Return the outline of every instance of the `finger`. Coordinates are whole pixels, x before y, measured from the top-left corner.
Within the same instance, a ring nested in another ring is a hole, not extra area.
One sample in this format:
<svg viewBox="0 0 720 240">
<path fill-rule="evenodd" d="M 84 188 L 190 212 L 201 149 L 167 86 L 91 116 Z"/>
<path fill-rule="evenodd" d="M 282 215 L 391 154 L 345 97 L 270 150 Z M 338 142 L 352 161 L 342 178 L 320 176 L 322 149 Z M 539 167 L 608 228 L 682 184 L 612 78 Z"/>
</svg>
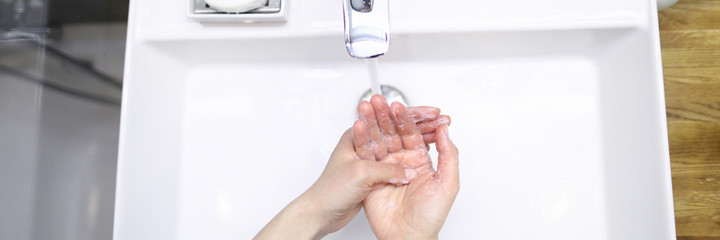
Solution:
<svg viewBox="0 0 720 240">
<path fill-rule="evenodd" d="M 362 159 L 374 159 L 374 155 L 373 155 L 369 136 L 367 132 L 367 128 L 364 122 L 358 119 L 353 125 L 352 132 L 353 142 L 356 154 Z"/>
<path fill-rule="evenodd" d="M 371 98 L 371 103 L 374 109 L 375 115 L 381 131 L 384 137 L 387 147 L 387 152 L 392 153 L 402 150 L 402 142 L 400 136 L 397 132 L 395 125 L 391 118 L 390 109 L 385 98 L 381 95 L 376 95 Z"/>
<path fill-rule="evenodd" d="M 338 149 L 350 151 L 354 151 L 353 136 L 353 129 L 351 128 L 345 131 L 341 137 L 336 147 L 336 149 Z"/>
<path fill-rule="evenodd" d="M 445 115 L 441 115 L 436 119 L 434 120 L 417 123 L 417 125 L 420 130 L 421 134 L 433 133 L 441 125 L 450 125 L 451 121 L 451 120 L 450 116 Z"/>
<path fill-rule="evenodd" d="M 380 162 L 389 163 L 400 164 L 407 167 L 415 169 L 425 166 L 432 168 L 432 160 L 428 154 L 427 150 L 407 150 L 389 155 Z"/>
<path fill-rule="evenodd" d="M 344 132 L 332 154 L 332 155 L 341 154 L 339 155 L 351 154 L 351 155 L 355 153 L 355 150 L 353 140 L 353 132 L 352 128 Z M 341 157 L 332 157 L 329 159 L 337 159 L 350 160 L 353 158 Z"/>
<path fill-rule="evenodd" d="M 386 143 L 378 125 L 373 107 L 369 102 L 364 101 L 359 104 L 358 109 L 358 113 L 361 120 L 365 123 L 367 127 L 367 131 L 369 135 L 374 156 L 375 156 L 375 160 L 379 160 L 386 156 L 388 152 Z"/>
<path fill-rule="evenodd" d="M 391 107 L 391 114 L 396 125 L 399 134 L 400 134 L 404 149 L 422 149 L 425 145 L 421 134 L 415 123 L 412 119 L 409 113 L 404 105 L 398 102 L 394 102 Z"/>
<path fill-rule="evenodd" d="M 362 175 L 360 177 L 366 181 L 365 184 L 368 186 L 372 186 L 379 183 L 406 184 L 413 180 L 417 176 L 417 172 L 411 168 L 405 168 L 398 164 L 387 163 L 368 161 L 358 161 L 356 166 L 363 168 L 356 172 Z M 364 174 L 367 176 L 362 176 Z"/>
<path fill-rule="evenodd" d="M 438 152 L 438 166 L 437 164 L 438 171 L 437 175 L 444 181 L 459 181 L 458 174 L 458 149 L 449 137 L 448 129 L 447 125 L 443 125 L 436 131 L 437 139 L 436 148 Z"/>
<path fill-rule="evenodd" d="M 427 144 L 435 143 L 436 141 L 436 133 L 429 133 L 427 134 L 422 134 L 423 141 Z"/>
<path fill-rule="evenodd" d="M 440 114 L 441 110 L 439 108 L 426 106 L 419 106 L 415 107 L 408 107 L 408 111 L 409 111 L 412 118 L 415 122 L 419 122 L 423 121 L 432 120 L 436 119 Z"/>
</svg>

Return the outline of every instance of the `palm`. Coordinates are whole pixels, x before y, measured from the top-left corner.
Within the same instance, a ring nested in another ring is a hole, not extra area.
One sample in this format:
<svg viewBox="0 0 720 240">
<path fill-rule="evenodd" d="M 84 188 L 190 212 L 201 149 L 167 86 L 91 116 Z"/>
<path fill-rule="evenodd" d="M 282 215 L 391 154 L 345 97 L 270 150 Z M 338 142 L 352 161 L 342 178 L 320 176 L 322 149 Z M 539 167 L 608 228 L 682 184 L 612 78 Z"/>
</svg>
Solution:
<svg viewBox="0 0 720 240">
<path fill-rule="evenodd" d="M 380 186 L 372 191 L 365 200 L 363 204 L 369 222 L 379 239 L 400 239 L 409 232 L 432 232 L 435 225 L 441 224 L 446 212 L 444 207 L 453 203 L 447 197 L 448 189 L 443 187 L 441 179 L 435 177 L 435 173 L 429 164 L 423 163 L 415 169 L 420 173 L 413 182 L 407 185 L 398 186 L 387 184 Z M 418 160 L 417 158 L 407 158 L 399 162 L 413 167 L 412 162 Z M 409 152 L 399 152 L 390 155 L 407 155 Z M 427 151 L 423 152 L 427 156 Z"/>
<path fill-rule="evenodd" d="M 442 133 L 437 133 L 437 148 L 439 155 L 437 172 L 433 169 L 426 145 L 430 143 L 423 138 L 429 128 L 418 127 L 411 115 L 402 104 L 393 104 L 392 111 L 381 96 L 374 96 L 371 103 L 361 103 L 358 109 L 361 120 L 353 127 L 355 150 L 361 158 L 401 164 L 415 169 L 417 175 L 413 181 L 406 185 L 385 184 L 376 186 L 364 200 L 363 205 L 371 227 L 379 239 L 402 239 L 411 236 L 418 238 L 436 236 L 448 213 L 458 191 L 457 158 L 457 150 L 447 136 L 447 126 L 443 127 Z M 431 130 L 440 130 L 439 126 L 449 123 L 449 117 L 443 116 L 447 118 L 447 123 L 436 124 Z M 429 119 L 431 123 L 440 121 Z"/>
</svg>

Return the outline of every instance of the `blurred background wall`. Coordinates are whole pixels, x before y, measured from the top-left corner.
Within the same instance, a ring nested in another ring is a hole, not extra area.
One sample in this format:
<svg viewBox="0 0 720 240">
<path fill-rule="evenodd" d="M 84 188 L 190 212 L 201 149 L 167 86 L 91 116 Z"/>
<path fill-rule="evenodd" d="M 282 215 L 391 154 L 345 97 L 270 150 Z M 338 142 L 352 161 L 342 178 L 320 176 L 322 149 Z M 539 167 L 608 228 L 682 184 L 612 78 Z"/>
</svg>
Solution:
<svg viewBox="0 0 720 240">
<path fill-rule="evenodd" d="M 112 229 L 117 151 L 128 0 L 0 0 L 0 239 L 111 239 Z"/>
</svg>

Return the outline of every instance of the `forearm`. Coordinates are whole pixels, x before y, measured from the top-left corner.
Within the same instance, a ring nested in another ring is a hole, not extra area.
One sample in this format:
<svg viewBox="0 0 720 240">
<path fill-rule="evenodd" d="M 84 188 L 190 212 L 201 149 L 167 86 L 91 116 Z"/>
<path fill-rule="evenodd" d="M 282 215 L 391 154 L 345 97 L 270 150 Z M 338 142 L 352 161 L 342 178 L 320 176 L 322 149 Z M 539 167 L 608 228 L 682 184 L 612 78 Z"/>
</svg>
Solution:
<svg viewBox="0 0 720 240">
<path fill-rule="evenodd" d="M 258 240 L 267 239 L 300 239 L 304 240 L 315 239 L 320 239 L 326 234 L 321 220 L 316 212 L 316 208 L 310 201 L 306 201 L 302 195 L 288 205 L 263 228 L 254 239 Z"/>
</svg>

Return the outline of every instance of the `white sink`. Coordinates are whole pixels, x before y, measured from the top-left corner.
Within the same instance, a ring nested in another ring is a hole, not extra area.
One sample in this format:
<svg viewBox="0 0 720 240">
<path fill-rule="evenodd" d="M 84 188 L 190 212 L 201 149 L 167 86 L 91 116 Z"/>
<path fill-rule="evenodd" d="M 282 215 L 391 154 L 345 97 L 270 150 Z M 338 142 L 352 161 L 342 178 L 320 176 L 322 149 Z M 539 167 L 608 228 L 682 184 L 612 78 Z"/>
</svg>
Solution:
<svg viewBox="0 0 720 240">
<path fill-rule="evenodd" d="M 412 105 L 434 105 L 453 117 L 450 133 L 461 151 L 461 190 L 440 236 L 445 239 L 675 239 L 663 86 L 655 1 L 597 0 L 530 1 L 526 0 L 459 0 L 446 7 L 430 0 L 391 0 L 391 46 L 387 55 L 379 59 L 381 82 L 402 90 Z M 115 219 L 115 239 L 250 239 L 281 209 L 317 179 L 342 132 L 351 126 L 359 98 L 370 86 L 364 61 L 349 58 L 343 42 L 341 1 L 337 0 L 287 1 L 287 23 L 259 24 L 225 23 L 203 24 L 186 17 L 185 2 L 169 0 L 131 1 Z M 325 239 L 370 239 L 374 238 L 362 212 L 348 226 Z"/>
</svg>

